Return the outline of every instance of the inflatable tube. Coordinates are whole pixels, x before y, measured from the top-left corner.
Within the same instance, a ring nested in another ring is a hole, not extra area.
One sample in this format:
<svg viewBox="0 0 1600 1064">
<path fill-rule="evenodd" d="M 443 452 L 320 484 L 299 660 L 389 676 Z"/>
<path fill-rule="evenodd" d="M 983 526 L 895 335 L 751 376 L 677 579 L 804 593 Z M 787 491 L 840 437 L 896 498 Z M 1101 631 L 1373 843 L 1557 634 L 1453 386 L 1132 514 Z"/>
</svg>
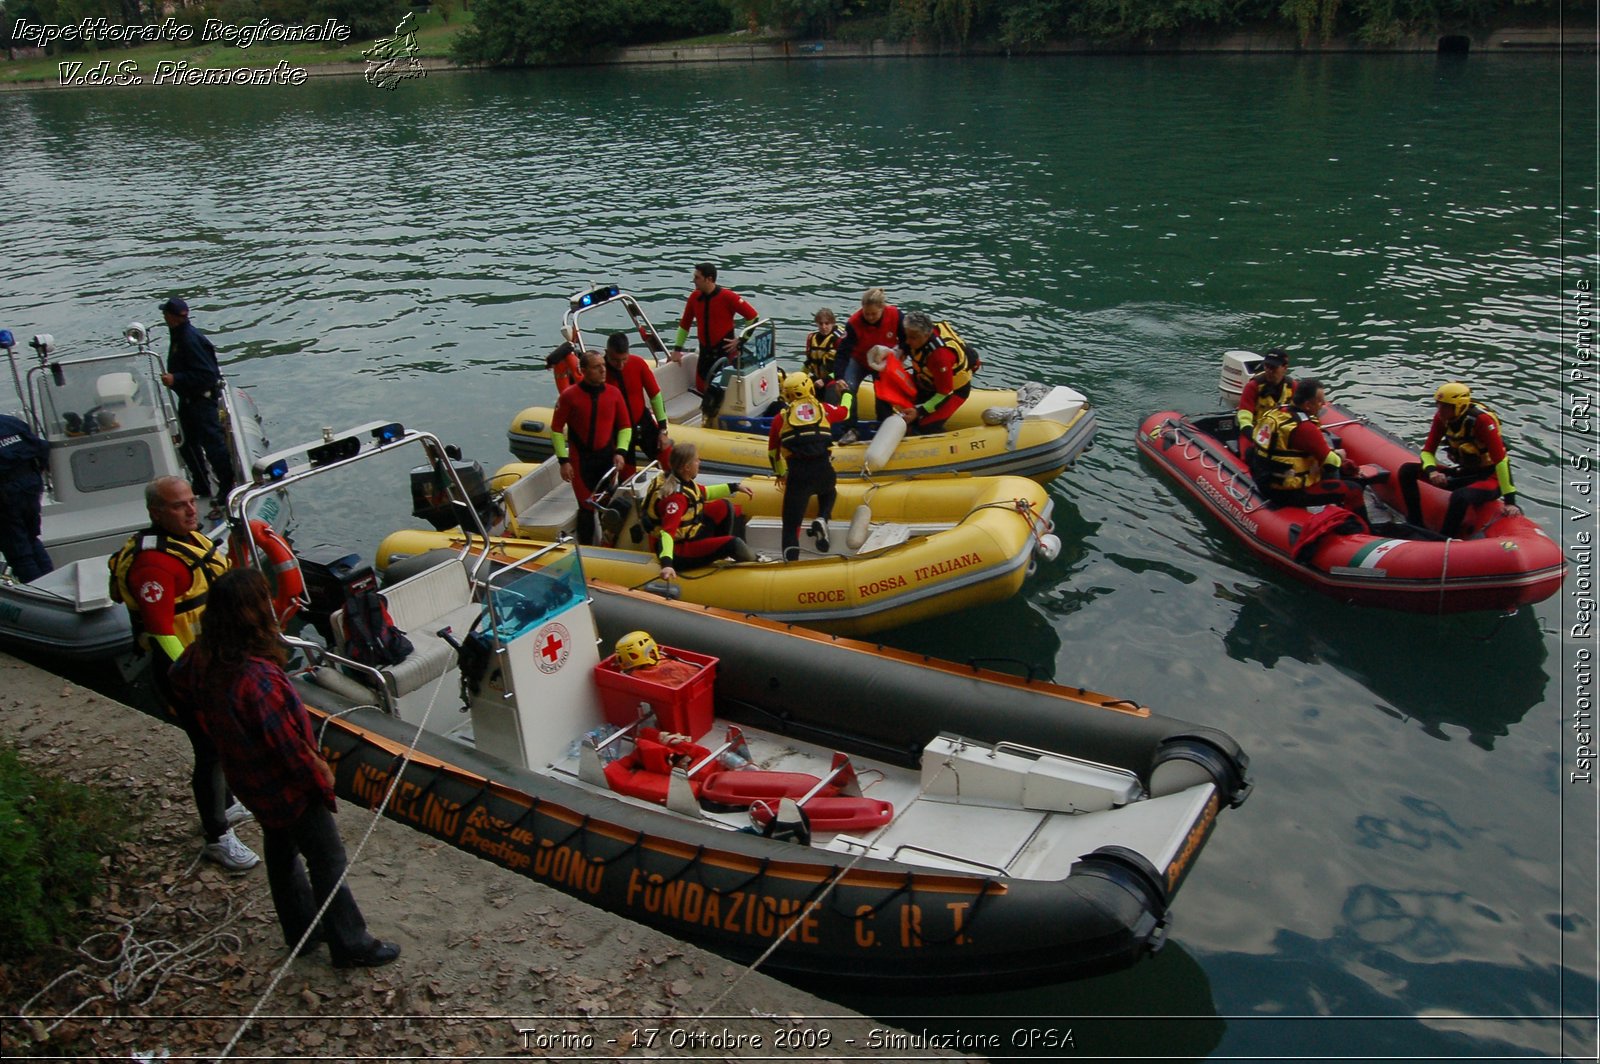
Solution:
<svg viewBox="0 0 1600 1064">
<path fill-rule="evenodd" d="M 846 545 L 852 551 L 857 551 L 864 545 L 869 535 L 872 515 L 870 505 L 864 502 L 854 509 L 846 537 Z"/>
<path fill-rule="evenodd" d="M 877 433 L 869 445 L 863 459 L 863 469 L 869 473 L 881 470 L 889 465 L 897 448 L 906 436 L 908 425 L 904 418 L 896 414 L 891 414 L 881 422 Z"/>
<path fill-rule="evenodd" d="M 788 564 L 753 562 L 712 566 L 686 572 L 670 584 L 686 602 L 720 606 L 846 634 L 866 634 L 1004 599 L 1020 591 L 1034 551 L 1034 526 L 1049 516 L 1050 495 L 1037 483 L 1019 478 L 946 478 L 872 485 L 860 480 L 839 482 L 837 508 L 840 514 L 859 506 L 871 492 L 872 517 L 885 534 L 884 546 L 864 554 L 831 554 Z M 658 584 L 660 567 L 643 534 L 635 541 L 636 522 L 625 526 L 615 546 L 583 547 L 584 571 L 589 578 L 635 587 Z M 739 504 L 750 521 L 749 543 L 776 558 L 783 494 L 771 477 L 745 480 L 754 495 Z M 385 537 L 376 554 L 381 569 L 394 559 L 463 544 L 459 531 L 402 530 Z M 505 560 L 520 558 L 549 544 L 554 534 L 536 529 L 493 540 L 493 555 Z M 510 466 L 496 475 L 497 483 L 514 472 Z M 936 529 L 929 534 L 912 534 L 914 529 Z"/>
<path fill-rule="evenodd" d="M 1374 466 L 1391 474 L 1366 485 L 1380 505 L 1371 516 L 1380 523 L 1377 532 L 1345 530 L 1325 506 L 1319 514 L 1302 507 L 1269 505 L 1235 451 L 1237 436 L 1233 412 L 1193 417 L 1169 410 L 1146 418 L 1135 439 L 1139 450 L 1262 560 L 1331 596 L 1352 603 L 1422 613 L 1512 609 L 1542 600 L 1559 591 L 1566 569 L 1561 547 L 1528 516 L 1509 516 L 1500 499 L 1469 510 L 1458 539 L 1444 540 L 1435 533 L 1405 527 L 1397 473 L 1401 466 L 1416 459 L 1416 452 L 1387 432 L 1329 405 L 1320 413 L 1323 424 L 1337 424 L 1344 448 L 1357 466 Z M 1424 482 L 1419 485 L 1423 516 L 1429 528 L 1438 529 L 1448 503 L 1449 493 Z"/>
</svg>

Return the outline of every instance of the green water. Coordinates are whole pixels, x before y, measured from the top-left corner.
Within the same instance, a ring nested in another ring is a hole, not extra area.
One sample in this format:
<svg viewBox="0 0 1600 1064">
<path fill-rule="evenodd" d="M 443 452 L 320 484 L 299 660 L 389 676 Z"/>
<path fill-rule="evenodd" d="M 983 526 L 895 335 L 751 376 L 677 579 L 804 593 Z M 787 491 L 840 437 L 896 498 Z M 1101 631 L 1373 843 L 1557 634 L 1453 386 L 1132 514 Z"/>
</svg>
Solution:
<svg viewBox="0 0 1600 1064">
<path fill-rule="evenodd" d="M 1014 602 L 893 634 L 892 642 L 957 658 L 1006 658 L 1230 732 L 1250 753 L 1257 792 L 1221 823 L 1177 900 L 1170 945 L 1152 961 L 1113 977 L 1021 993 L 926 1001 L 848 1000 L 877 1015 L 938 1015 L 912 1025 L 963 1031 L 1074 1024 L 1076 1056 L 1543 1056 L 1595 1052 L 1595 786 L 1567 783 L 1578 749 L 1567 723 L 1576 699 L 1578 573 L 1559 597 L 1513 616 L 1416 617 L 1343 607 L 1262 568 L 1137 458 L 1131 435 L 1146 412 L 1214 408 L 1222 350 L 1287 345 L 1300 375 L 1321 375 L 1335 400 L 1419 436 L 1434 384 L 1466 378 L 1505 418 L 1526 508 L 1566 544 L 1595 521 L 1574 519 L 1571 456 L 1595 453 L 1594 428 L 1566 412 L 1592 383 L 1570 381 L 1581 285 L 1595 281 L 1596 67 L 1594 59 L 1270 56 L 882 62 L 431 76 L 386 93 L 349 79 L 290 88 L 0 94 L 7 275 L 0 289 L 0 326 L 81 347 L 108 341 L 171 292 L 185 294 L 281 443 L 382 416 L 434 429 L 492 467 L 507 457 L 503 432 L 517 408 L 553 398 L 541 355 L 553 345 L 565 296 L 590 281 L 619 280 L 663 320 L 679 310 L 695 260 L 717 260 L 726 283 L 785 324 L 779 340 L 795 352 L 815 306 L 849 309 L 868 283 L 953 320 L 983 351 L 991 383 L 1029 378 L 1078 386 L 1099 408 L 1097 447 L 1052 490 L 1065 549 Z M 376 544 L 357 503 L 345 517 L 354 542 Z"/>
</svg>

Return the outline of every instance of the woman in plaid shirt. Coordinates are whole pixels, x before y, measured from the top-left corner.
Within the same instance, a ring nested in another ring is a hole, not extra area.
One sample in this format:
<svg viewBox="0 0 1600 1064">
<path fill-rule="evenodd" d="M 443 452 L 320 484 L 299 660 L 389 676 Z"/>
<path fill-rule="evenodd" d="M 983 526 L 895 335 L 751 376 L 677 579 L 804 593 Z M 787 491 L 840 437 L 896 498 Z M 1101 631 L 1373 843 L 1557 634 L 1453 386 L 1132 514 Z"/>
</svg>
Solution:
<svg viewBox="0 0 1600 1064">
<path fill-rule="evenodd" d="M 288 655 L 280 639 L 268 583 L 257 569 L 230 569 L 211 586 L 201 634 L 174 666 L 170 675 L 175 698 L 185 703 L 218 752 L 231 790 L 261 824 L 269 887 L 287 945 L 295 946 L 306 932 L 324 899 L 334 897 L 306 945 L 328 941 L 333 967 L 374 967 L 398 958 L 399 946 L 373 938 L 348 887 L 342 884 L 347 859 L 335 820 L 334 776 L 315 742 L 311 720 L 283 668 Z"/>
</svg>

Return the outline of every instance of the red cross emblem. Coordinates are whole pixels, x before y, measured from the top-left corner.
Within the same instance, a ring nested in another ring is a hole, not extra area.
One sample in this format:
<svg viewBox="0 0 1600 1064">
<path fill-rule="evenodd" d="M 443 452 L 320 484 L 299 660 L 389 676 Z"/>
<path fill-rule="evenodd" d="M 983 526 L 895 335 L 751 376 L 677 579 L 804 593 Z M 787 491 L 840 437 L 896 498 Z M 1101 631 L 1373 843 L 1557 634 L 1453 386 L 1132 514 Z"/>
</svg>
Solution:
<svg viewBox="0 0 1600 1064">
<path fill-rule="evenodd" d="M 560 670 L 570 655 L 570 633 L 561 623 L 550 623 L 533 635 L 534 645 L 538 648 L 535 663 L 542 673 L 552 674 Z"/>
</svg>

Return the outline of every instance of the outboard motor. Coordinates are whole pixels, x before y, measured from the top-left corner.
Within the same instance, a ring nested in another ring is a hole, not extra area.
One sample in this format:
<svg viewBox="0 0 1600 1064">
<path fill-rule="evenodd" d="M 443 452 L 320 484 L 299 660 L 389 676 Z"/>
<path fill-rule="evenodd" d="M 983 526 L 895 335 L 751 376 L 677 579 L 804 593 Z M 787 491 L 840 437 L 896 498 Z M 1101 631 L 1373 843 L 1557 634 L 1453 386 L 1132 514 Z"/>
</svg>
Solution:
<svg viewBox="0 0 1600 1064">
<path fill-rule="evenodd" d="M 359 554 L 335 545 L 319 544 L 295 551 L 305 580 L 308 603 L 301 616 L 309 621 L 330 647 L 335 642 L 330 619 L 333 613 L 344 607 L 346 600 L 362 591 L 377 589 L 377 580 L 372 566 L 364 562 Z"/>
<path fill-rule="evenodd" d="M 413 504 L 412 515 L 426 521 L 437 531 L 445 531 L 457 527 L 460 521 L 452 504 L 449 485 L 441 480 L 430 465 L 413 468 L 410 475 Z M 496 533 L 497 526 L 503 530 L 504 513 L 493 501 L 488 478 L 480 462 L 451 459 L 452 467 L 468 493 L 468 501 L 492 533 Z"/>
</svg>

